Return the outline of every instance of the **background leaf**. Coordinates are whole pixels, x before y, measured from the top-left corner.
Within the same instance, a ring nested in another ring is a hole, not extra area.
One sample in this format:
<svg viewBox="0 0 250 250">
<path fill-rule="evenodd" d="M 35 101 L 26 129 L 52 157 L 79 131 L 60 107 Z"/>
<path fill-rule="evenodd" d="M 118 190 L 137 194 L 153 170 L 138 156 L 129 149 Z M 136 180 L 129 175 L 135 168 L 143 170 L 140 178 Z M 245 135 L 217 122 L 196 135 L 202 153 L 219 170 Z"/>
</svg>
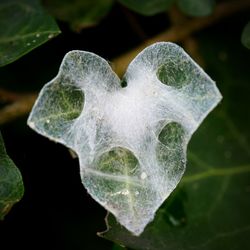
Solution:
<svg viewBox="0 0 250 250">
<path fill-rule="evenodd" d="M 211 14 L 215 6 L 215 0 L 178 0 L 178 4 L 180 9 L 186 14 L 192 16 L 206 16 Z"/>
<path fill-rule="evenodd" d="M 130 9 L 143 15 L 152 15 L 165 11 L 172 5 L 173 1 L 174 0 L 119 0 L 120 4 L 121 3 Z"/>
<path fill-rule="evenodd" d="M 0 5 L 0 66 L 3 66 L 12 62 L 16 60 L 27 53 L 60 33 L 60 31 L 53 19 L 43 11 L 39 4 L 37 0 L 1 0 Z"/>
<path fill-rule="evenodd" d="M 113 4 L 114 0 L 94 0 L 96 1 L 88 0 L 49 0 L 44 0 L 45 5 L 51 14 L 60 20 L 69 23 L 71 28 L 75 31 L 79 31 L 84 28 L 94 25 L 99 22 L 102 18 L 106 16 L 110 10 Z"/>
<path fill-rule="evenodd" d="M 112 250 L 122 250 L 127 249 L 125 247 L 115 244 L 114 244 L 112 248 Z"/>
<path fill-rule="evenodd" d="M 250 49 L 250 21 L 244 28 L 241 39 L 242 43 L 246 48 Z"/>
<path fill-rule="evenodd" d="M 2 136 L 0 132 L 0 220 L 2 220 L 7 213 L 8 213 L 12 206 L 22 198 L 24 190 L 21 174 L 13 162 L 8 156 L 5 149 Z"/>
<path fill-rule="evenodd" d="M 213 40 L 203 35 L 203 49 L 209 72 L 217 82 L 224 98 L 222 103 L 204 122 L 200 128 L 194 135 L 189 146 L 187 171 L 179 186 L 159 210 L 153 222 L 148 226 L 140 237 L 134 237 L 117 223 L 112 216 L 109 216 L 110 231 L 104 233 L 104 237 L 118 243 L 123 244 L 134 249 L 164 249 L 173 250 L 180 249 L 184 250 L 191 249 L 207 250 L 220 249 L 246 249 L 250 246 L 248 239 L 250 231 L 250 195 L 250 135 L 249 95 L 250 87 L 248 78 L 247 63 L 250 59 L 250 55 L 239 48 L 235 49 L 235 43 L 225 45 L 224 36 L 220 42 L 218 36 Z"/>
</svg>

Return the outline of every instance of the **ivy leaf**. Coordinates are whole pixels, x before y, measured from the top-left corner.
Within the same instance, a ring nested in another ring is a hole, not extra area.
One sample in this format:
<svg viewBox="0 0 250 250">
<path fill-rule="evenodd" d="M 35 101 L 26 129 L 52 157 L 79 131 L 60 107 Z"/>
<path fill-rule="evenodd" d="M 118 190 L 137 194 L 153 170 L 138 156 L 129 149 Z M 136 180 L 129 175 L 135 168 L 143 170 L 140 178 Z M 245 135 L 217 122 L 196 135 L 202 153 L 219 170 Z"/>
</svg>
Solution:
<svg viewBox="0 0 250 250">
<path fill-rule="evenodd" d="M 58 19 L 66 22 L 70 24 L 71 29 L 77 32 L 84 28 L 97 24 L 101 19 L 107 15 L 113 5 L 114 0 L 94 0 L 96 1 L 88 0 L 49 0 L 45 0 L 44 3 L 50 13 Z"/>
<path fill-rule="evenodd" d="M 122 250 L 127 249 L 125 247 L 115 244 L 114 244 L 112 248 L 112 250 Z"/>
<path fill-rule="evenodd" d="M 8 156 L 5 149 L 3 139 L 1 133 L 0 134 L 0 220 L 4 219 L 4 216 L 10 211 L 11 207 L 21 199 L 23 195 L 24 189 L 21 175 L 19 171 L 13 162 Z"/>
<path fill-rule="evenodd" d="M 30 115 L 28 122 L 29 126 L 41 134 L 55 141 L 60 142 L 75 151 L 79 157 L 82 182 L 93 198 L 116 216 L 117 220 L 134 234 L 139 235 L 153 218 L 156 211 L 178 184 L 185 170 L 187 144 L 193 133 L 209 112 L 217 105 L 221 98 L 220 94 L 214 83 L 198 65 L 178 45 L 162 42 L 148 47 L 135 58 L 129 66 L 124 78 L 128 86 L 121 88 L 121 82 L 105 60 L 92 53 L 81 51 L 71 51 L 65 57 L 60 68 L 58 76 L 50 82 L 42 89 Z"/>
<path fill-rule="evenodd" d="M 242 33 L 241 39 L 242 43 L 246 48 L 250 49 L 250 21 L 244 28 L 243 32 Z"/>
<path fill-rule="evenodd" d="M 188 153 L 188 164 L 186 172 L 178 187 L 158 211 L 154 221 L 148 226 L 140 237 L 135 237 L 116 222 L 112 215 L 107 218 L 109 229 L 101 235 L 107 239 L 134 249 L 143 249 L 154 250 L 163 249 L 174 250 L 178 249 L 187 250 L 191 249 L 208 250 L 228 249 L 249 249 L 250 219 L 250 195 L 250 131 L 249 94 L 250 90 L 248 68 L 249 54 L 239 48 L 235 50 L 235 40 L 229 45 L 224 43 L 231 37 L 223 37 L 223 40 L 217 36 L 209 35 L 205 39 L 207 44 L 201 43 L 205 52 L 206 65 L 216 76 L 223 94 L 223 102 L 204 122 L 194 135 L 190 143 Z M 222 60 L 217 60 L 219 55 Z M 214 36 L 214 41 L 210 39 Z"/>
<path fill-rule="evenodd" d="M 38 0 L 1 0 L 0 5 L 0 66 L 3 66 L 12 62 L 16 60 L 60 33 L 60 31 L 53 19 L 47 14 L 43 10 L 39 4 Z"/>
<path fill-rule="evenodd" d="M 143 15 L 153 15 L 162 12 L 166 11 L 172 4 L 175 1 L 173 0 L 119 0 L 120 4 L 121 3 L 130 9 Z"/>
<path fill-rule="evenodd" d="M 206 16 L 212 14 L 213 11 L 215 6 L 215 0 L 178 0 L 178 5 L 181 10 L 186 14 L 192 16 L 198 16 L 196 17 L 202 16 Z"/>
</svg>

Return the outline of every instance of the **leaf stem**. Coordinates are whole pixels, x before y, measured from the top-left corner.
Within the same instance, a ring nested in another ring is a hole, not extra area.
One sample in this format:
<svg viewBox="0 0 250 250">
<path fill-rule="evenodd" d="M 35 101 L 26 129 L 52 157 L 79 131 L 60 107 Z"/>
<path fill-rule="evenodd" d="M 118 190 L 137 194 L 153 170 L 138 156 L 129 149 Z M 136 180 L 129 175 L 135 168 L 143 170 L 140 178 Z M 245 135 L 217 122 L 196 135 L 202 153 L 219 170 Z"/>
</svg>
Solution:
<svg viewBox="0 0 250 250">
<path fill-rule="evenodd" d="M 12 92 L 8 92 L 9 94 L 10 95 L 5 96 L 9 101 L 12 100 L 14 100 L 14 102 L 13 102 L 8 105 L 3 107 L 0 111 L 0 125 L 2 125 L 13 120 L 29 113 L 37 97 L 37 94 L 33 93 L 23 95 L 19 95 L 14 93 L 10 94 Z"/>
<path fill-rule="evenodd" d="M 188 176 L 184 176 L 182 181 L 181 184 L 184 184 L 192 182 L 201 180 L 205 178 L 213 177 L 218 176 L 216 177 L 225 176 L 239 174 L 250 172 L 250 165 L 245 165 L 237 167 L 219 168 L 212 168 L 206 171 Z"/>
<path fill-rule="evenodd" d="M 222 19 L 241 11 L 243 11 L 250 8 L 250 1 L 244 0 L 235 0 L 228 2 L 222 3 L 217 6 L 214 12 L 211 16 L 199 18 L 193 18 L 185 22 L 185 26 L 183 23 L 174 25 L 165 31 L 147 40 L 137 47 L 122 55 L 118 57 L 113 60 L 113 66 L 114 70 L 119 76 L 123 75 L 130 61 L 141 51 L 146 47 L 156 42 L 163 41 L 179 42 L 187 38 L 191 34 L 209 26 L 221 20 Z"/>
</svg>

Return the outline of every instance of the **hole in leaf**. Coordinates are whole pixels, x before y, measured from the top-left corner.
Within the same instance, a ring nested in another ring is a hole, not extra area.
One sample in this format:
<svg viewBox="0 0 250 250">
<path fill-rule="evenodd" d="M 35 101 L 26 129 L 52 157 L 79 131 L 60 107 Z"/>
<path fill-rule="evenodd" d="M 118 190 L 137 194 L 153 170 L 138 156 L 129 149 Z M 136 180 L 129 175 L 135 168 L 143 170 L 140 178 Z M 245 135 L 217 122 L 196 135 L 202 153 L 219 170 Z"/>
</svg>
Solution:
<svg viewBox="0 0 250 250">
<path fill-rule="evenodd" d="M 120 175 L 128 176 L 133 175 L 133 174 L 138 163 L 138 160 L 130 150 L 121 147 L 117 147 L 101 155 L 98 160 L 96 165 L 99 171 L 105 172 L 106 173 L 110 173 Z"/>
<path fill-rule="evenodd" d="M 56 86 L 53 90 L 51 89 L 53 93 L 51 97 L 53 97 L 53 105 L 54 109 L 50 109 L 51 113 L 48 115 L 53 119 L 59 120 L 70 121 L 76 119 L 81 113 L 84 106 L 84 95 L 82 91 L 74 86 L 70 85 L 63 86 L 59 85 L 53 85 Z"/>
<path fill-rule="evenodd" d="M 124 77 L 121 81 L 121 87 L 123 88 L 127 87 L 127 82 L 125 78 Z"/>
<path fill-rule="evenodd" d="M 163 128 L 158 137 L 159 141 L 163 144 L 170 148 L 176 148 L 181 146 L 182 144 L 183 139 L 185 135 L 185 131 L 184 129 L 179 123 L 175 122 L 170 122 Z"/>
<path fill-rule="evenodd" d="M 157 74 L 158 79 L 164 84 L 177 88 L 181 88 L 184 86 L 188 84 L 188 78 L 186 73 L 187 69 L 186 68 L 184 63 L 182 64 L 170 61 L 166 64 L 161 65 L 158 69 Z"/>
<path fill-rule="evenodd" d="M 161 143 L 158 144 L 156 153 L 158 160 L 162 167 L 168 174 L 168 179 L 174 179 L 178 176 L 181 176 L 185 168 L 185 145 L 187 144 L 182 141 L 185 139 L 185 131 L 183 127 L 179 123 L 175 122 L 170 122 L 164 127 L 160 133 L 158 138 Z"/>
<path fill-rule="evenodd" d="M 65 85 L 54 83 L 56 84 L 46 86 L 43 93 L 43 99 L 40 99 L 40 102 L 37 103 L 38 107 L 36 111 L 36 116 L 32 118 L 29 122 L 36 124 L 36 128 L 43 133 L 49 135 L 53 138 L 59 138 L 63 137 L 70 127 L 73 122 L 81 113 L 83 109 L 84 105 L 84 93 L 80 89 L 75 86 L 69 84 Z"/>
</svg>

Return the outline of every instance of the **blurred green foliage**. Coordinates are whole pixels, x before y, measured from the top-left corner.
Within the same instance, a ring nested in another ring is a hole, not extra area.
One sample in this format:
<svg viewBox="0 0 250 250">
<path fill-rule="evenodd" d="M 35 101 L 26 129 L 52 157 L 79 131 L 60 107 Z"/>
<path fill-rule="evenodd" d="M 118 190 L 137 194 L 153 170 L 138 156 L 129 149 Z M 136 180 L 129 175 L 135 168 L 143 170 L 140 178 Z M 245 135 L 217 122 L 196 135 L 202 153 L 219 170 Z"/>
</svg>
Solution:
<svg viewBox="0 0 250 250">
<path fill-rule="evenodd" d="M 168 10 L 169 7 L 173 4 L 174 0 L 119 0 L 119 2 L 123 4 L 128 8 L 134 11 L 144 15 L 152 15 Z"/>
<path fill-rule="evenodd" d="M 85 1 L 79 0 L 44 0 L 44 5 L 53 16 L 59 20 L 69 23 L 71 28 L 75 31 L 79 31 L 84 28 L 97 24 L 103 17 L 107 15 L 111 8 L 113 4 L 114 0 L 94 0 L 96 1 L 88 0 L 83 0 Z"/>
<path fill-rule="evenodd" d="M 206 16 L 211 14 L 212 13 L 215 6 L 215 0 L 178 0 L 178 5 L 181 10 L 186 14 L 192 16 Z"/>
<path fill-rule="evenodd" d="M 241 39 L 242 43 L 246 48 L 250 49 L 250 21 L 244 28 Z"/>
</svg>

